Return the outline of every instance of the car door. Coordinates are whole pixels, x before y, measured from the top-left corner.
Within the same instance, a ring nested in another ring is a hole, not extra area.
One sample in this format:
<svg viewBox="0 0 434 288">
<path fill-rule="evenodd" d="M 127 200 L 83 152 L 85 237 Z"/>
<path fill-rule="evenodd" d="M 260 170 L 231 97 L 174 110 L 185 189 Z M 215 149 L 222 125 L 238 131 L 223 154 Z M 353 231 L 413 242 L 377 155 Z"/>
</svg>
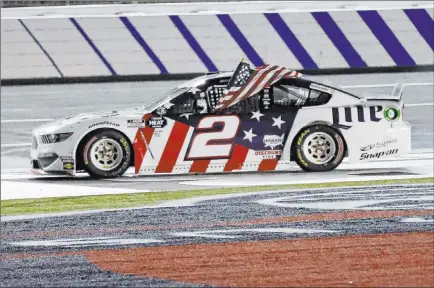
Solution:
<svg viewBox="0 0 434 288">
<path fill-rule="evenodd" d="M 282 154 L 284 143 L 295 117 L 297 109 L 291 106 L 285 105 L 280 106 L 274 102 L 273 94 L 277 93 L 274 88 L 264 90 L 232 106 L 222 110 L 215 109 L 217 103 L 224 93 L 225 83 L 215 83 L 186 95 L 185 99 L 173 102 L 177 106 L 166 115 L 175 121 L 178 127 L 184 127 L 184 132 L 180 133 L 180 139 L 184 142 L 178 144 L 179 153 L 173 153 L 177 158 L 175 170 L 201 173 L 206 172 L 230 172 L 236 170 L 274 170 Z M 172 142 L 171 146 L 176 145 L 173 138 Z"/>
<path fill-rule="evenodd" d="M 155 109 L 146 121 L 149 137 L 149 143 L 144 143 L 149 149 L 144 158 L 145 173 L 181 173 L 230 172 L 236 170 L 274 170 L 281 156 L 284 145 L 298 110 L 303 101 L 297 104 L 298 98 L 281 87 L 273 86 L 262 91 L 224 110 L 215 110 L 216 106 L 225 89 L 227 81 L 216 80 L 201 86 L 193 88 Z"/>
<path fill-rule="evenodd" d="M 224 92 L 228 79 L 217 79 L 208 82 L 204 85 L 194 88 L 188 93 L 179 99 L 173 101 L 174 107 L 167 113 L 167 117 L 175 122 L 175 128 L 179 131 L 177 138 L 171 138 L 172 143 L 167 145 L 174 146 L 178 146 L 171 150 L 174 152 L 172 156 L 177 158 L 174 170 L 185 172 L 197 173 L 214 172 L 225 172 L 237 169 L 242 161 L 241 159 L 247 150 L 239 145 L 240 131 L 243 117 L 247 115 L 245 104 L 241 103 L 224 111 L 216 111 L 215 108 Z"/>
</svg>

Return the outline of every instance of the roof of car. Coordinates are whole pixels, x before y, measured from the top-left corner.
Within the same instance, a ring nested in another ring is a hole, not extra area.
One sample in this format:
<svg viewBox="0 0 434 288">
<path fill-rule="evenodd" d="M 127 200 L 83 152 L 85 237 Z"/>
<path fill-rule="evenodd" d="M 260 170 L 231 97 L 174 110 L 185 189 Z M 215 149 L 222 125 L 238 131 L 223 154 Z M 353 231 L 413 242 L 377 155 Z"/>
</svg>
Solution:
<svg viewBox="0 0 434 288">
<path fill-rule="evenodd" d="M 183 83 L 183 87 L 196 87 L 204 83 L 209 80 L 221 78 L 228 78 L 233 75 L 234 71 L 230 71 L 226 72 L 222 72 L 208 73 L 204 75 L 195 78 Z M 337 87 L 332 86 L 315 81 L 309 78 L 308 74 L 299 78 L 291 77 L 285 77 L 285 79 L 291 79 L 295 82 L 306 83 L 304 86 L 308 88 L 310 84 L 315 84 L 329 88 L 344 93 L 348 95 L 356 98 L 361 99 L 361 97 L 341 89 Z"/>
</svg>

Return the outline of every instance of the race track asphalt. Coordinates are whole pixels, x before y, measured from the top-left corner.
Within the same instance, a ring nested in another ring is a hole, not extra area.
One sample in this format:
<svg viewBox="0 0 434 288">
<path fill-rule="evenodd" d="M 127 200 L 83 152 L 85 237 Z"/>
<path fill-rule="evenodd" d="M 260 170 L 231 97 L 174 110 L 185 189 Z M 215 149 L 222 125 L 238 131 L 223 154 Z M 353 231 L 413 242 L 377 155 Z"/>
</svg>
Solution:
<svg viewBox="0 0 434 288">
<path fill-rule="evenodd" d="M 432 286 L 434 282 L 432 271 L 434 267 L 434 215 L 433 184 L 307 190 L 283 191 L 244 196 L 236 196 L 204 201 L 188 201 L 182 206 L 147 209 L 127 209 L 70 216 L 15 220 L 1 222 L 2 287 L 127 286 L 143 287 L 208 286 L 263 286 L 284 287 L 304 285 L 315 286 L 408 286 Z"/>
<path fill-rule="evenodd" d="M 76 114 L 101 110 L 105 111 L 140 106 L 148 103 L 172 87 L 181 82 L 177 81 L 167 81 L 165 82 L 143 82 L 61 85 L 1 87 L 1 142 L 2 168 L 28 168 L 29 146 L 22 146 L 30 143 L 31 130 L 44 122 L 37 119 L 48 119 L 65 117 Z M 312 76 L 315 80 L 333 85 L 344 86 L 351 86 L 347 90 L 360 95 L 371 94 L 390 94 L 395 83 L 399 82 L 411 84 L 404 89 L 403 98 L 407 106 L 404 115 L 405 119 L 412 124 L 412 148 L 433 148 L 433 111 L 434 107 L 433 72 L 415 73 L 373 74 L 318 76 Z M 36 121 L 26 122 L 19 122 L 28 119 L 33 119 Z M 416 103 L 421 106 L 411 106 Z"/>
</svg>

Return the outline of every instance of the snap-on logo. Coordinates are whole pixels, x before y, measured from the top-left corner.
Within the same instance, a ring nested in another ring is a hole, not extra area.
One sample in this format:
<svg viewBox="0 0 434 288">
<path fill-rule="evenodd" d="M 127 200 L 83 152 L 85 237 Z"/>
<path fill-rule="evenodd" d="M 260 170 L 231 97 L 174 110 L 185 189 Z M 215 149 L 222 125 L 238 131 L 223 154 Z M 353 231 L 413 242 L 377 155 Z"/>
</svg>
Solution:
<svg viewBox="0 0 434 288">
<path fill-rule="evenodd" d="M 391 149 L 393 150 L 384 151 L 370 154 L 368 153 L 362 153 L 360 157 L 360 160 L 365 160 L 375 158 L 379 159 L 380 158 L 384 156 L 396 154 L 398 153 L 398 149 Z"/>
</svg>

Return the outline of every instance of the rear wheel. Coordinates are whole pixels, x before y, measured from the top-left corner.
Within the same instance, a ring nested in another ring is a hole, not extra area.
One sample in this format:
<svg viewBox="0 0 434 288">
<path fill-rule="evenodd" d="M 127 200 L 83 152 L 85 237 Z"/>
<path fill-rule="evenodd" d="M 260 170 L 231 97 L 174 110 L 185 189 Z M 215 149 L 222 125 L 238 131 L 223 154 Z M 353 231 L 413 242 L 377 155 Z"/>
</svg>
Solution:
<svg viewBox="0 0 434 288">
<path fill-rule="evenodd" d="M 330 171 L 339 166 L 342 161 L 345 154 L 345 145 L 342 136 L 334 129 L 325 125 L 314 125 L 303 129 L 295 138 L 294 146 L 295 159 L 297 163 L 304 171 L 311 172 L 321 172 Z"/>
<path fill-rule="evenodd" d="M 131 148 L 129 143 L 121 133 L 111 130 L 107 130 L 98 132 L 88 138 L 83 148 L 83 153 L 82 155 L 85 169 L 89 174 L 91 176 L 97 178 L 115 178 L 123 175 L 129 167 L 129 164 L 131 160 Z"/>
</svg>

